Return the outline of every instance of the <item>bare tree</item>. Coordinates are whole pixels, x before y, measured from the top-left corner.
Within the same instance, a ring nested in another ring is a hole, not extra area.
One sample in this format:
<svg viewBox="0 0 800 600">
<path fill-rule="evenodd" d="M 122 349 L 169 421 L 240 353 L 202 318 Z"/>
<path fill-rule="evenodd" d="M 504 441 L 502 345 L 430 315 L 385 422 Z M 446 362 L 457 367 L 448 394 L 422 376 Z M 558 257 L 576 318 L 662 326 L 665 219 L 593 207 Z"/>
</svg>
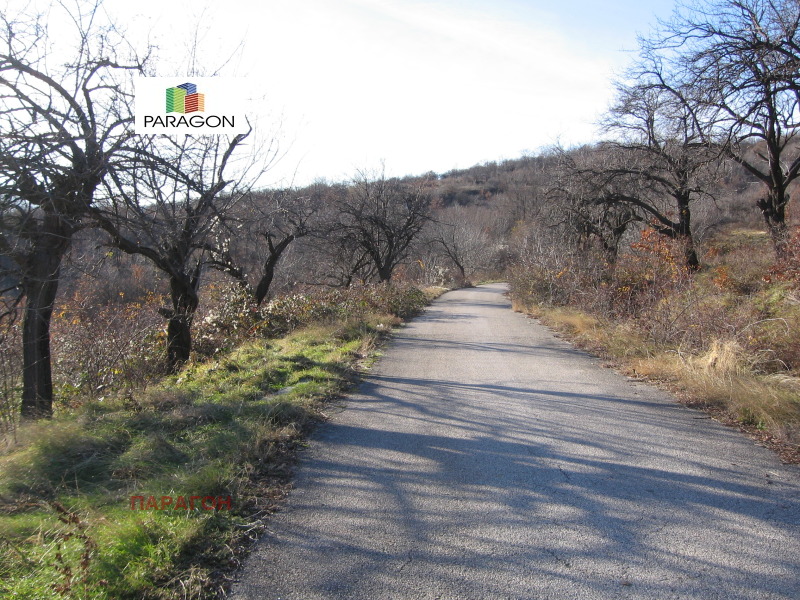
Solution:
<svg viewBox="0 0 800 600">
<path fill-rule="evenodd" d="M 520 167 L 505 176 L 507 181 L 505 195 L 508 199 L 510 205 L 508 209 L 514 222 L 525 222 L 539 217 L 547 205 L 547 192 L 549 185 L 550 172 L 555 165 L 547 153 L 546 153 L 539 156 L 526 156 L 520 160 Z"/>
<path fill-rule="evenodd" d="M 489 234 L 487 225 L 490 220 L 487 214 L 487 209 L 480 207 L 470 207 L 454 206 L 438 212 L 433 219 L 427 236 L 432 244 L 451 261 L 458 271 L 460 284 L 464 284 L 468 282 L 467 274 L 474 275 L 478 269 L 485 266 L 491 253 L 492 240 Z"/>
<path fill-rule="evenodd" d="M 181 141 L 167 137 L 141 138 L 140 145 L 127 162 L 112 170 L 106 201 L 94 208 L 92 214 L 97 223 L 109 236 L 109 243 L 126 253 L 145 256 L 169 279 L 171 307 L 162 308 L 161 313 L 167 320 L 167 368 L 173 372 L 190 357 L 192 320 L 199 303 L 199 290 L 203 273 L 215 256 L 221 255 L 225 250 L 218 245 L 227 218 L 249 188 L 249 162 L 237 169 L 234 154 L 248 137 L 249 133 L 230 137 L 220 136 L 186 137 Z"/>
<path fill-rule="evenodd" d="M 430 199 L 424 188 L 424 182 L 411 183 L 385 177 L 383 173 L 376 177 L 371 177 L 361 172 L 354 181 L 345 199 L 339 203 L 339 214 L 337 243 L 349 251 L 357 261 L 367 257 L 373 266 L 380 282 L 389 282 L 395 268 L 407 258 L 412 241 L 416 238 L 429 218 Z"/>
<path fill-rule="evenodd" d="M 209 264 L 231 276 L 246 289 L 259 306 L 267 297 L 279 263 L 287 250 L 294 241 L 320 231 L 321 224 L 317 216 L 324 198 L 325 186 L 314 185 L 304 190 L 280 190 L 256 192 L 249 194 L 235 213 L 226 217 L 229 224 L 225 242 L 218 244 L 218 250 L 211 255 Z"/>
<path fill-rule="evenodd" d="M 333 230 L 328 235 L 320 234 L 313 236 L 314 254 L 318 262 L 316 272 L 312 274 L 313 281 L 337 287 L 348 287 L 357 283 L 363 284 L 374 280 L 377 274 L 374 262 L 363 248 L 356 244 L 339 230 Z"/>
<path fill-rule="evenodd" d="M 553 179 L 548 194 L 551 210 L 546 220 L 550 226 L 562 232 L 562 241 L 583 254 L 599 247 L 608 268 L 606 276 L 610 275 L 615 266 L 621 240 L 632 224 L 644 221 L 648 212 L 661 213 L 659 208 L 652 206 L 650 211 L 643 210 L 627 200 L 641 201 L 642 191 L 639 179 L 630 176 L 610 173 L 618 163 L 619 153 L 593 146 L 569 150 L 560 150 L 559 164 L 552 172 Z"/>
<path fill-rule="evenodd" d="M 800 147 L 796 140 L 800 123 L 798 72 L 800 68 L 800 4 L 795 0 L 704 0 L 679 13 L 669 22 L 664 24 L 659 34 L 644 42 L 644 47 L 652 59 L 696 91 L 696 96 L 719 114 L 728 138 L 727 148 L 730 155 L 766 187 L 766 193 L 756 204 L 761 211 L 779 256 L 785 255 L 787 237 L 786 208 L 790 198 L 786 188 L 800 175 Z M 746 152 L 754 142 L 754 153 Z"/>
<path fill-rule="evenodd" d="M 628 192 L 610 191 L 602 194 L 604 202 L 622 202 L 646 217 L 658 232 L 682 243 L 685 263 L 692 270 L 699 266 L 691 225 L 692 204 L 710 196 L 710 189 L 720 157 L 720 146 L 714 142 L 715 114 L 691 96 L 693 89 L 683 89 L 669 84 L 663 73 L 658 72 L 658 65 L 642 61 L 631 71 L 636 80 L 631 84 L 621 83 L 617 84 L 617 98 L 603 122 L 605 131 L 616 138 L 602 144 L 609 157 L 603 170 L 594 174 L 595 183 L 600 187 L 606 186 L 615 179 L 629 179 Z"/>
<path fill-rule="evenodd" d="M 0 251 L 13 266 L 14 277 L 25 300 L 23 330 L 23 380 L 22 417 L 39 418 L 52 415 L 53 390 L 50 351 L 50 322 L 58 290 L 61 265 L 76 231 L 81 228 L 96 191 L 132 133 L 131 90 L 129 73 L 142 70 L 144 61 L 136 58 L 114 27 L 100 25 L 99 3 L 76 2 L 74 10 L 54 5 L 50 17 L 68 23 L 71 39 L 55 38 L 49 32 L 42 16 L 21 15 L 17 20 L 4 13 L 0 17 L 0 130 Z M 58 66 L 50 54 L 54 45 L 68 45 L 72 55 Z"/>
</svg>

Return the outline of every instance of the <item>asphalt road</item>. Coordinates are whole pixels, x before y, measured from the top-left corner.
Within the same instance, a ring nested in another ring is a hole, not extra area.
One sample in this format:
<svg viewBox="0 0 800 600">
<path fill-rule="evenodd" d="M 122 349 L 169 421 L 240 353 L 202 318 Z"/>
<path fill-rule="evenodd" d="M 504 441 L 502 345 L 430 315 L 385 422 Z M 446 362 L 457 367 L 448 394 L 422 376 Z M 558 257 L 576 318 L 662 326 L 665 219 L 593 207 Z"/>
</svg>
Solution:
<svg viewBox="0 0 800 600">
<path fill-rule="evenodd" d="M 248 561 L 233 594 L 235 599 L 404 599 L 408 598 L 653 599 L 800 599 L 800 468 L 781 465 L 777 457 L 741 434 L 675 403 L 667 394 L 601 367 L 598 360 L 574 349 L 534 321 L 512 311 L 501 283 L 448 293 L 398 334 L 372 373 L 340 412 L 318 431 L 298 470 L 295 489 Z"/>
</svg>

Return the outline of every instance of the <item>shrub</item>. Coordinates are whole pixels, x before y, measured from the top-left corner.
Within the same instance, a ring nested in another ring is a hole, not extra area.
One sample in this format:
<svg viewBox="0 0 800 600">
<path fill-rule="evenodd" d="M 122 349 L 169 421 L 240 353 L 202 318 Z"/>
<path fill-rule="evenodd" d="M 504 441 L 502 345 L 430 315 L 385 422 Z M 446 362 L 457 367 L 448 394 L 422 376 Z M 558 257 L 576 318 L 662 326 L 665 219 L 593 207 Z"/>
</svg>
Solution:
<svg viewBox="0 0 800 600">
<path fill-rule="evenodd" d="M 62 399 L 68 400 L 78 396 L 91 396 L 102 395 L 128 385 L 142 385 L 163 371 L 162 343 L 163 339 L 163 320 L 156 312 L 163 299 L 151 294 L 142 302 L 125 302 L 123 298 L 111 305 L 95 305 L 89 302 L 74 299 L 63 302 L 61 309 L 53 315 L 52 333 L 54 362 L 53 371 Z"/>
<path fill-rule="evenodd" d="M 786 282 L 796 289 L 800 289 L 800 227 L 795 227 L 790 233 L 787 245 L 787 255 L 771 266 L 765 280 L 769 282 L 774 281 Z"/>
</svg>

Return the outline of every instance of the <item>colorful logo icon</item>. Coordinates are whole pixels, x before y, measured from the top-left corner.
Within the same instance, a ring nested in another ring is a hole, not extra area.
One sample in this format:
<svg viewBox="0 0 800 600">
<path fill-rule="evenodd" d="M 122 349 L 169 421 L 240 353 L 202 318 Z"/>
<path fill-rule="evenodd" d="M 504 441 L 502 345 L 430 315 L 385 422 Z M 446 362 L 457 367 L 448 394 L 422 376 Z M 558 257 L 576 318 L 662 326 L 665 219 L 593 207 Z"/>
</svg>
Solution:
<svg viewBox="0 0 800 600">
<path fill-rule="evenodd" d="M 177 86 L 166 89 L 166 112 L 169 113 L 177 112 L 182 114 L 196 112 L 204 112 L 205 108 L 204 99 L 204 94 L 197 92 L 196 84 L 191 83 L 184 83 Z"/>
</svg>

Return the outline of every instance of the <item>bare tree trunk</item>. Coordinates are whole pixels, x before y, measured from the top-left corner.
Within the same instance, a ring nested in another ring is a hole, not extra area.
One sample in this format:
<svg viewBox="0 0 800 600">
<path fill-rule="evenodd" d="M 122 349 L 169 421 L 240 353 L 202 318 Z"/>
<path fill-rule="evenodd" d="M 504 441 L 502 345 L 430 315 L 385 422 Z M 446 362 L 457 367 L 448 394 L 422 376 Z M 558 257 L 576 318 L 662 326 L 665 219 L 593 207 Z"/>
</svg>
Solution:
<svg viewBox="0 0 800 600">
<path fill-rule="evenodd" d="M 785 208 L 789 200 L 789 196 L 783 188 L 772 188 L 769 192 L 766 198 L 762 198 L 757 201 L 757 206 L 761 211 L 772 240 L 778 259 L 782 259 L 787 257 L 789 252 L 788 247 L 788 231 Z"/>
<path fill-rule="evenodd" d="M 276 245 L 273 244 L 271 235 L 267 234 L 266 236 L 268 243 L 269 255 L 265 262 L 262 275 L 256 288 L 255 295 L 257 305 L 261 304 L 268 294 L 274 275 L 275 269 L 279 261 L 282 254 L 295 238 L 295 234 L 290 234 L 283 239 Z"/>
<path fill-rule="evenodd" d="M 679 210 L 678 239 L 683 243 L 684 257 L 684 263 L 687 268 L 692 271 L 696 271 L 700 265 L 691 230 L 691 212 L 689 204 L 690 200 L 688 193 L 685 197 L 681 197 L 677 198 Z"/>
<path fill-rule="evenodd" d="M 173 309 L 165 313 L 168 319 L 167 330 L 167 368 L 170 373 L 176 373 L 182 365 L 188 361 L 190 357 L 192 346 L 191 330 L 193 318 L 199 303 L 194 281 L 173 277 L 170 282 Z"/>
<path fill-rule="evenodd" d="M 54 229 L 41 245 L 31 253 L 29 268 L 23 280 L 23 288 L 26 298 L 23 325 L 23 391 L 21 409 L 21 415 L 25 420 L 52 417 L 53 393 L 50 341 L 50 323 L 59 283 L 60 264 L 67 247 L 69 238 L 67 232 L 59 231 L 61 224 L 50 222 Z"/>
<path fill-rule="evenodd" d="M 127 75 L 144 70 L 144 61 L 118 62 L 122 54 L 137 54 L 114 24 L 98 17 L 103 13 L 99 2 L 51 3 L 46 16 L 33 9 L 2 17 L 0 32 L 0 114 L 3 123 L 0 142 L 0 250 L 13 259 L 26 303 L 23 324 L 23 388 L 21 414 L 26 420 L 52 416 L 53 388 L 50 360 L 50 322 L 58 289 L 59 269 L 74 234 L 93 204 L 94 194 L 113 163 L 128 163 L 128 144 L 134 119 Z M 56 57 L 52 42 L 57 38 L 76 54 Z M 48 33 L 47 19 L 64 20 L 65 28 Z M 126 161 L 117 161 L 124 152 Z M 125 45 L 123 53 L 115 47 Z"/>
<path fill-rule="evenodd" d="M 393 267 L 389 265 L 383 265 L 378 268 L 378 274 L 380 283 L 388 283 L 391 279 L 393 272 Z"/>
<path fill-rule="evenodd" d="M 466 276 L 465 269 L 463 265 L 460 261 L 453 259 L 453 261 L 458 270 L 460 274 L 460 282 L 462 285 L 467 282 Z"/>
<path fill-rule="evenodd" d="M 611 229 L 609 239 L 602 236 L 600 238 L 603 251 L 603 256 L 606 264 L 608 265 L 603 274 L 603 280 L 611 282 L 617 263 L 619 248 L 619 243 L 627 228 L 627 223 L 625 225 Z"/>
</svg>

